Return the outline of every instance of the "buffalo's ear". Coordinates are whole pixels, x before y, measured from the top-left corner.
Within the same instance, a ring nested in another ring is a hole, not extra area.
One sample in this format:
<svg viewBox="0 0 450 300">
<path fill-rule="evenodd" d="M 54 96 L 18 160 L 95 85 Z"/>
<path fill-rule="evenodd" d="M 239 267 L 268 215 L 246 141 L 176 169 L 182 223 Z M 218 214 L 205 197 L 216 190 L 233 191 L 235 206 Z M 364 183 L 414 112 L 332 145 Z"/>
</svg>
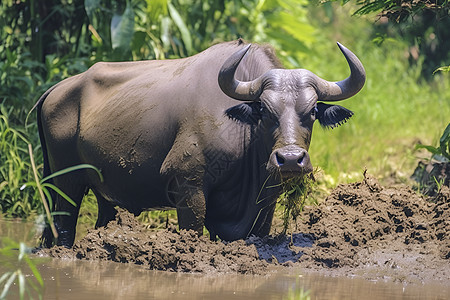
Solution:
<svg viewBox="0 0 450 300">
<path fill-rule="evenodd" d="M 331 105 L 320 102 L 317 104 L 317 108 L 316 119 L 318 119 L 322 127 L 329 128 L 334 128 L 346 122 L 353 114 L 353 112 L 344 107 L 337 105 Z"/>
<path fill-rule="evenodd" d="M 256 125 L 261 118 L 260 108 L 261 104 L 258 102 L 251 102 L 249 103 L 242 103 L 238 105 L 228 108 L 225 112 L 226 115 L 232 119 L 251 125 Z"/>
</svg>

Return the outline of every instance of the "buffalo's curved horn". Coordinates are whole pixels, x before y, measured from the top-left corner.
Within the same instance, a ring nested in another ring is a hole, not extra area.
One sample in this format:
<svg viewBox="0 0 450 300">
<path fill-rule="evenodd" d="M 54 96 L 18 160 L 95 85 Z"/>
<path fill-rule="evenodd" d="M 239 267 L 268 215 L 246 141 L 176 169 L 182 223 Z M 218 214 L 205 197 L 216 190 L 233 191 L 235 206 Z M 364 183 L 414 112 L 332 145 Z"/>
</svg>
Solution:
<svg viewBox="0 0 450 300">
<path fill-rule="evenodd" d="M 336 101 L 345 99 L 350 97 L 354 95 L 360 91 L 364 85 L 366 76 L 365 70 L 362 64 L 355 54 L 354 54 L 340 43 L 337 44 L 344 55 L 349 65 L 351 72 L 350 76 L 344 80 L 337 82 L 333 82 L 327 81 L 319 77 L 316 78 L 317 88 L 317 92 L 320 100 L 331 101 Z"/>
<path fill-rule="evenodd" d="M 253 101 L 257 100 L 262 92 L 263 88 L 263 75 L 258 78 L 248 82 L 243 82 L 235 79 L 235 73 L 238 66 L 241 61 L 250 48 L 251 44 L 250 44 L 236 52 L 228 58 L 222 66 L 219 73 L 218 78 L 218 82 L 220 87 L 224 93 L 228 96 L 237 100 L 246 101 Z"/>
</svg>

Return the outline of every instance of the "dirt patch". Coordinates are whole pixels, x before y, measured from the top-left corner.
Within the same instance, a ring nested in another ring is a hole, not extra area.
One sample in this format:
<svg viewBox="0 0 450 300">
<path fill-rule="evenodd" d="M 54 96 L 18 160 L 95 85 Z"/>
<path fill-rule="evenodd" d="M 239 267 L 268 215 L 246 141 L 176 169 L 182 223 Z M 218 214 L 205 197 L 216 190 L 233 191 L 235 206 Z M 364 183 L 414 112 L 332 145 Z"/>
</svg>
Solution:
<svg viewBox="0 0 450 300">
<path fill-rule="evenodd" d="M 406 186 L 382 187 L 375 179 L 365 174 L 365 179 L 361 182 L 338 186 L 320 205 L 306 208 L 298 219 L 296 232 L 288 236 L 251 237 L 247 239 L 228 243 L 211 241 L 206 237 L 199 237 L 193 232 L 183 230 L 179 232 L 173 228 L 157 231 L 148 231 L 127 212 L 121 210 L 115 220 L 103 228 L 92 230 L 71 249 L 57 247 L 40 251 L 53 257 L 64 257 L 93 260 L 106 260 L 143 265 L 151 269 L 183 272 L 265 274 L 274 266 L 281 268 L 295 266 L 332 275 L 356 275 L 368 278 L 384 278 L 395 281 L 410 282 L 439 281 L 450 284 L 450 189 L 444 186 L 432 199 L 428 199 Z"/>
<path fill-rule="evenodd" d="M 265 260 L 261 260 L 255 246 L 251 246 L 242 240 L 226 243 L 210 241 L 206 236 L 199 236 L 193 231 L 182 230 L 178 232 L 174 226 L 166 230 L 152 231 L 148 230 L 136 220 L 133 215 L 120 208 L 116 218 L 105 226 L 96 230 L 90 230 L 84 238 L 74 244 L 73 248 L 56 247 L 41 250 L 41 252 L 52 257 L 65 258 L 73 258 L 89 260 L 109 260 L 124 263 L 132 263 L 145 266 L 151 269 L 182 272 L 225 273 L 264 274 L 270 266 Z"/>
</svg>

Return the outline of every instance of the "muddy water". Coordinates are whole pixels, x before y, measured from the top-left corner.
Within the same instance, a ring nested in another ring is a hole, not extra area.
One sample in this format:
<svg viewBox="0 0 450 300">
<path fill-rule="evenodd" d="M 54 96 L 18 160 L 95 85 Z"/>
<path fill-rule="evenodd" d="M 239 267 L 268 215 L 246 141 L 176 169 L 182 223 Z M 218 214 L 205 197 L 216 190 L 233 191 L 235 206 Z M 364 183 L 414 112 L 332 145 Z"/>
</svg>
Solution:
<svg viewBox="0 0 450 300">
<path fill-rule="evenodd" d="M 152 271 L 140 266 L 111 262 L 71 260 L 67 259 L 49 259 L 37 265 L 45 283 L 43 299 L 133 299 L 280 299 L 287 298 L 289 294 L 299 295 L 291 292 L 302 289 L 309 292 L 311 299 L 450 299 L 450 286 L 427 284 L 427 285 L 391 283 L 380 280 L 372 281 L 356 278 L 323 276 L 300 269 L 290 268 L 279 271 L 270 271 L 264 276 L 224 274 L 207 275 Z M 0 237 L 9 237 L 18 241 L 26 241 L 31 245 L 34 237 L 29 233 L 33 226 L 29 223 L 22 223 L 0 220 Z M 7 299 L 18 299 L 17 288 L 12 290 Z M 0 274 L 5 273 L 4 266 L 0 264 Z M 28 271 L 29 279 L 33 277 Z"/>
<path fill-rule="evenodd" d="M 147 270 L 139 267 L 110 262 L 62 261 L 53 261 L 43 265 L 40 269 L 46 281 L 45 299 L 126 299 L 191 299 L 281 299 L 289 294 L 289 290 L 302 289 L 310 291 L 311 299 L 445 299 L 446 294 L 434 287 L 405 285 L 380 282 L 371 282 L 360 279 L 325 277 L 317 275 L 300 275 L 302 270 L 291 270 L 290 274 L 271 273 L 265 276 L 237 275 L 206 275 L 175 273 Z"/>
</svg>

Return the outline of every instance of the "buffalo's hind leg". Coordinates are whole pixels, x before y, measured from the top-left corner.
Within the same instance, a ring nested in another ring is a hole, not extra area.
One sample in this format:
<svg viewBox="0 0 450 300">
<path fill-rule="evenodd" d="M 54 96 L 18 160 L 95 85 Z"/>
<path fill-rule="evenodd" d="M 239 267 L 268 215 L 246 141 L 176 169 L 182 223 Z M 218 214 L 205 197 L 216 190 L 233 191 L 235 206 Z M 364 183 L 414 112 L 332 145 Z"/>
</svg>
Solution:
<svg viewBox="0 0 450 300">
<path fill-rule="evenodd" d="M 95 228 L 103 227 L 104 226 L 109 222 L 114 219 L 116 214 L 117 214 L 117 210 L 114 208 L 113 204 L 100 195 L 98 192 L 94 191 L 94 193 L 97 199 L 98 207 L 98 217 L 95 226 Z"/>
<path fill-rule="evenodd" d="M 81 182 L 80 179 L 79 172 L 74 172 L 59 176 L 52 179 L 52 183 L 67 195 L 75 204 L 75 206 L 59 194 L 53 191 L 51 193 L 53 204 L 53 221 L 58 234 L 56 241 L 56 245 L 60 246 L 64 246 L 68 248 L 72 247 L 75 237 L 77 220 L 81 203 L 86 190 L 86 185 Z M 47 247 L 53 246 L 54 238 L 51 229 L 47 226 L 42 236 L 42 246 Z"/>
</svg>

